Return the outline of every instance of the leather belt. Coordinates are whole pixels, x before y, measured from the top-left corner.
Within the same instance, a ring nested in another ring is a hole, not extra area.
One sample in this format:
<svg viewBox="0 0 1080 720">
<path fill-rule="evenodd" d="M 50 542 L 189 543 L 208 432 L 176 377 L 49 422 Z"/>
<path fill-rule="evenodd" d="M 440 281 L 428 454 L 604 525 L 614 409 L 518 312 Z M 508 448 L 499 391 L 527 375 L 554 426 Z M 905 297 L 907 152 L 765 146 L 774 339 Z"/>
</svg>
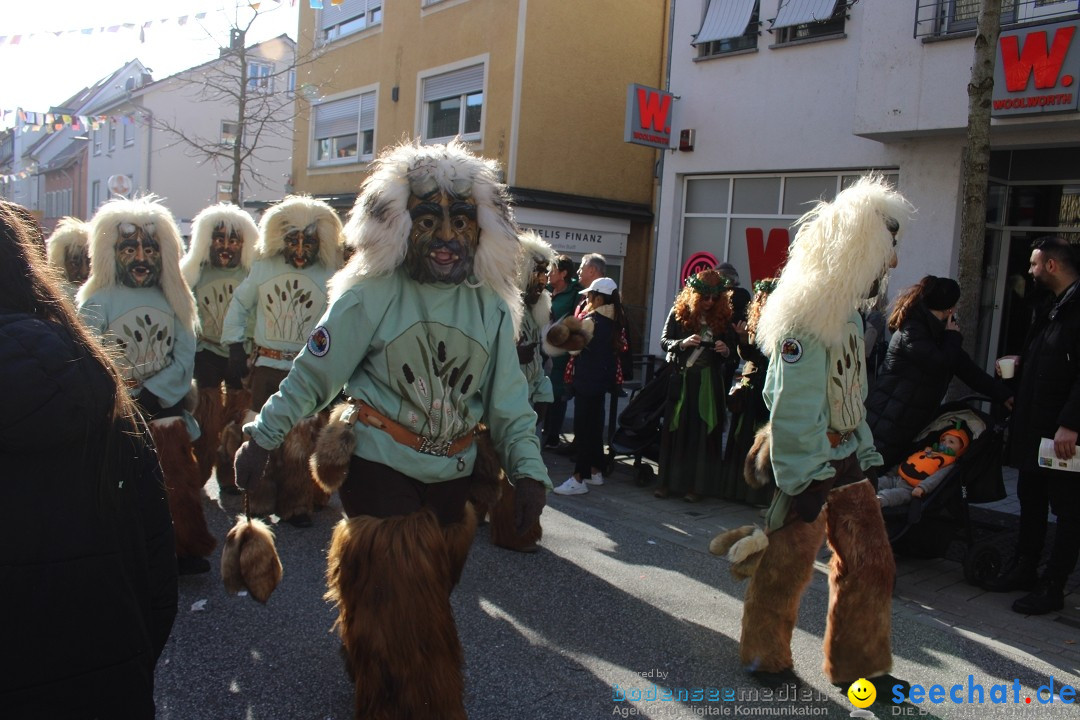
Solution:
<svg viewBox="0 0 1080 720">
<path fill-rule="evenodd" d="M 299 351 L 295 352 L 283 351 L 257 346 L 256 349 L 256 354 L 267 358 L 291 362 L 299 355 Z"/>
<path fill-rule="evenodd" d="M 397 442 L 419 453 L 442 457 L 457 455 L 472 445 L 476 431 L 475 427 L 452 441 L 436 441 L 413 432 L 396 421 L 385 416 L 363 401 L 351 399 L 357 419 L 372 427 L 385 431 Z"/>
<path fill-rule="evenodd" d="M 835 448 L 853 436 L 854 432 L 853 430 L 842 433 L 831 430 L 827 430 L 827 434 L 831 447 Z"/>
</svg>

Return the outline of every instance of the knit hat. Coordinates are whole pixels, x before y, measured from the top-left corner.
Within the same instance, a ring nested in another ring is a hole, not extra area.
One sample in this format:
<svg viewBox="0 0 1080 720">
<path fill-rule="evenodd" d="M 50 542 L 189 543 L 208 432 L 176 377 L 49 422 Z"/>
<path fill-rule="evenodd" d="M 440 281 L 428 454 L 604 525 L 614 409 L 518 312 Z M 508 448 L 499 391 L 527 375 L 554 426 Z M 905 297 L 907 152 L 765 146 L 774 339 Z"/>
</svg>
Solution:
<svg viewBox="0 0 1080 720">
<path fill-rule="evenodd" d="M 930 310 L 943 311 L 951 309 L 955 307 L 960 297 L 960 288 L 957 282 L 951 279 L 932 276 L 926 276 L 926 287 L 923 299 L 924 303 Z"/>
<path fill-rule="evenodd" d="M 948 436 L 953 436 L 960 440 L 961 446 L 956 455 L 961 454 L 967 450 L 971 440 L 970 429 L 964 424 L 959 422 L 957 427 L 951 428 L 942 433 L 941 438 Z"/>
</svg>

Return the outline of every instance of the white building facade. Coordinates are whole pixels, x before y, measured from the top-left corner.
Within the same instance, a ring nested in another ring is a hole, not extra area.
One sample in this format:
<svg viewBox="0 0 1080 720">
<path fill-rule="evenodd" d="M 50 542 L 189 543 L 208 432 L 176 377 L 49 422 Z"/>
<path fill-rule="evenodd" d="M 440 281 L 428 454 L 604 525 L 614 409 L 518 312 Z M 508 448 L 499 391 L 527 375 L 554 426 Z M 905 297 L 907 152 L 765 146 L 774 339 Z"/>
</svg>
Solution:
<svg viewBox="0 0 1080 720">
<path fill-rule="evenodd" d="M 672 136 L 684 145 L 664 153 L 657 223 L 657 248 L 649 332 L 652 352 L 657 352 L 663 321 L 686 273 L 723 260 L 735 264 L 744 287 L 775 273 L 783 263 L 795 221 L 819 199 L 829 199 L 860 174 L 873 170 L 888 176 L 919 211 L 899 250 L 900 266 L 892 273 L 891 296 L 927 274 L 956 277 L 961 211 L 962 167 L 977 0 L 682 0 L 673 5 L 669 91 L 676 95 Z M 987 240 L 977 362 L 984 365 L 1005 350 L 1015 350 L 1017 322 L 1009 323 L 1010 280 L 1026 274 L 1031 239 L 1052 232 L 1080 232 L 1080 121 L 1072 82 L 1080 75 L 1080 15 L 1077 1 L 1004 0 L 1003 45 L 999 49 L 993 128 Z"/>
</svg>

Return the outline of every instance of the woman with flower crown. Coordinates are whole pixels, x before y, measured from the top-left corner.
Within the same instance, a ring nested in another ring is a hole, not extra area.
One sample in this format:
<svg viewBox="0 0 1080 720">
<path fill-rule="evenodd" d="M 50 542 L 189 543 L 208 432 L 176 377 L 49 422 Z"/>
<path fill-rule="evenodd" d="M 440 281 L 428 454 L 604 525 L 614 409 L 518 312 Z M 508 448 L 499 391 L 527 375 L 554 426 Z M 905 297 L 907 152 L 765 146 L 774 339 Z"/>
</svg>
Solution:
<svg viewBox="0 0 1080 720">
<path fill-rule="evenodd" d="M 688 502 L 697 502 L 704 496 L 717 494 L 725 414 L 722 400 L 724 393 L 722 366 L 735 360 L 736 338 L 731 328 L 731 296 L 727 281 L 718 271 L 709 269 L 688 277 L 669 314 L 661 338 L 661 347 L 667 354 L 668 361 L 677 364 L 678 372 L 672 377 L 663 424 L 659 470 L 662 485 L 653 493 L 657 497 L 680 496 Z"/>
</svg>

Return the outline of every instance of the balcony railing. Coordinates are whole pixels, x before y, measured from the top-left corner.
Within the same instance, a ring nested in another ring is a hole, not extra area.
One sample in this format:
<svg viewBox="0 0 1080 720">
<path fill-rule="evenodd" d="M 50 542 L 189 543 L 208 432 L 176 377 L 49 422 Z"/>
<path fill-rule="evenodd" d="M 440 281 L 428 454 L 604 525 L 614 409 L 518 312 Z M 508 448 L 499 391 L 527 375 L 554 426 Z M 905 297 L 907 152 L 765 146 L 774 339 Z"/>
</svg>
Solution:
<svg viewBox="0 0 1080 720">
<path fill-rule="evenodd" d="M 981 6 L 981 0 L 916 0 L 917 9 L 914 27 L 914 37 L 919 38 L 946 36 L 975 31 Z M 1001 25 L 1003 29 L 1024 24 L 1051 21 L 1077 16 L 1080 9 L 1080 0 L 1002 0 Z"/>
</svg>

